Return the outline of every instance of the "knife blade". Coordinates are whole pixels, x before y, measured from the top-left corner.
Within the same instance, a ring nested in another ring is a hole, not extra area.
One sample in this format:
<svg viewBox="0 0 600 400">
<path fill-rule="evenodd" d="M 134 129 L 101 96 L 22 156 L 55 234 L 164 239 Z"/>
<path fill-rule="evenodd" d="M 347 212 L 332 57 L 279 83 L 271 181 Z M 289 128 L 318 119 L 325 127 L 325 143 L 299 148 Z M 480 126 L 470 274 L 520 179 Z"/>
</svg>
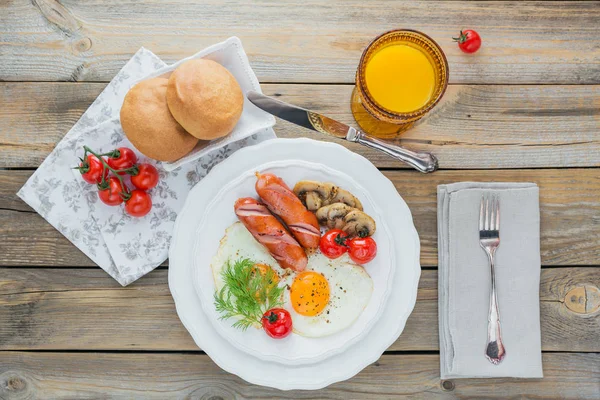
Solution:
<svg viewBox="0 0 600 400">
<path fill-rule="evenodd" d="M 247 94 L 248 99 L 256 106 L 269 113 L 287 121 L 295 124 L 318 132 L 335 136 L 339 138 L 346 139 L 349 129 L 354 129 L 342 123 L 325 116 L 281 101 L 254 91 L 249 91 Z"/>
<path fill-rule="evenodd" d="M 436 157 L 429 153 L 423 152 L 415 152 L 396 145 L 391 144 L 369 136 L 359 130 L 323 115 L 290 104 L 254 91 L 248 91 L 246 95 L 249 101 L 259 108 L 273 115 L 292 123 L 318 132 L 363 145 L 383 152 L 403 162 L 424 173 L 432 172 L 438 169 L 438 162 Z"/>
</svg>

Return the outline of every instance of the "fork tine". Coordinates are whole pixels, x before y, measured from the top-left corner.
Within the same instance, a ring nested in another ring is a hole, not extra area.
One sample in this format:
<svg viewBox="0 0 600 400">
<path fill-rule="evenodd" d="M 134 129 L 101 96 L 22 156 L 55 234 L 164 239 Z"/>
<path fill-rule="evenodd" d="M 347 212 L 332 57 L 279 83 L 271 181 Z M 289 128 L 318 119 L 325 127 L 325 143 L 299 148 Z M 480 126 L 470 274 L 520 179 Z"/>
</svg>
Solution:
<svg viewBox="0 0 600 400">
<path fill-rule="evenodd" d="M 479 225 L 479 230 L 482 231 L 484 227 L 484 197 L 482 194 L 480 205 Z"/>
<path fill-rule="evenodd" d="M 486 193 L 485 200 L 485 217 L 484 230 L 489 230 L 490 219 L 489 216 L 490 207 L 489 202 L 489 197 Z"/>
<path fill-rule="evenodd" d="M 500 205 L 500 200 L 498 200 L 498 196 L 497 193 L 494 197 L 494 230 L 496 231 L 499 229 L 498 224 L 498 208 Z"/>
<path fill-rule="evenodd" d="M 496 196 L 496 230 L 500 231 L 500 209 L 499 198 L 500 197 Z"/>
<path fill-rule="evenodd" d="M 493 195 L 491 195 L 490 200 L 490 230 L 494 230 L 495 214 L 494 216 L 495 204 L 494 199 L 495 201 L 495 199 Z"/>
</svg>

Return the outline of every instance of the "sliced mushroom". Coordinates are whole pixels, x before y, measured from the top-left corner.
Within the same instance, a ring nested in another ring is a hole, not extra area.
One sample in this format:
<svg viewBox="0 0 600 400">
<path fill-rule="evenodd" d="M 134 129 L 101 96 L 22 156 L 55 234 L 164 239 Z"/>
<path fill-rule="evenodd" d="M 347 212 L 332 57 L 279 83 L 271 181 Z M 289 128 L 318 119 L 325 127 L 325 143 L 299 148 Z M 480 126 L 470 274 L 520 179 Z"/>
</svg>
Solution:
<svg viewBox="0 0 600 400">
<path fill-rule="evenodd" d="M 316 213 L 317 218 L 320 224 L 331 229 L 342 229 L 351 236 L 367 237 L 373 235 L 376 229 L 376 224 L 372 217 L 362 211 L 355 208 L 351 207 L 344 203 L 334 203 L 320 208 Z"/>
<path fill-rule="evenodd" d="M 347 191 L 341 188 L 337 188 L 337 192 L 333 198 L 331 199 L 331 203 L 344 203 L 354 208 L 358 209 L 362 211 L 363 210 L 362 203 L 354 195 Z"/>
<path fill-rule="evenodd" d="M 316 216 L 318 220 L 321 225 L 326 226 L 331 229 L 342 229 L 346 224 L 344 218 L 354 209 L 351 207 L 343 203 L 335 203 L 322 207 L 316 212 Z"/>
<path fill-rule="evenodd" d="M 298 182 L 295 186 L 293 191 L 307 208 L 309 211 L 315 211 L 322 207 L 335 203 L 344 203 L 352 207 L 362 210 L 362 204 L 353 194 L 330 183 L 316 181 L 304 180 Z"/>
<path fill-rule="evenodd" d="M 332 188 L 331 184 L 316 181 L 304 180 L 296 183 L 296 184 L 293 190 L 309 211 L 316 211 L 324 205 L 330 204 L 329 203 L 325 203 L 331 195 Z"/>
<path fill-rule="evenodd" d="M 342 229 L 351 236 L 357 236 L 363 238 L 368 236 L 372 236 L 375 232 L 376 228 L 375 220 L 367 214 L 359 210 L 355 209 L 355 210 L 349 212 L 344 218 L 345 225 Z"/>
<path fill-rule="evenodd" d="M 318 193 L 316 192 L 306 192 L 305 200 L 303 202 L 306 206 L 308 210 L 313 211 L 317 210 L 322 207 L 322 200 Z"/>
</svg>

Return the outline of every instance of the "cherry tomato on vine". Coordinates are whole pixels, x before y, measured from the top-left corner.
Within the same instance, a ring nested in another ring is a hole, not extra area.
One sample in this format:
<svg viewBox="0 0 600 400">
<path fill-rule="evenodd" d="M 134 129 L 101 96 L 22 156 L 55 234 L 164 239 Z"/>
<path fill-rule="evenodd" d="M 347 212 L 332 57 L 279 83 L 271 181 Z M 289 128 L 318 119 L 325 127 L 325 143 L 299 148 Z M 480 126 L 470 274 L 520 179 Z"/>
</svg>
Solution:
<svg viewBox="0 0 600 400">
<path fill-rule="evenodd" d="M 98 195 L 101 201 L 106 204 L 110 206 L 116 206 L 124 202 L 122 195 L 123 187 L 122 189 L 121 183 L 117 177 L 111 176 L 105 183 L 105 185 L 98 184 Z"/>
<path fill-rule="evenodd" d="M 458 38 L 452 38 L 458 43 L 459 47 L 463 52 L 468 53 L 473 53 L 477 51 L 481 46 L 482 41 L 479 35 L 476 31 L 470 29 L 468 30 L 461 30 Z"/>
<path fill-rule="evenodd" d="M 132 216 L 137 217 L 142 217 L 148 214 L 152 207 L 152 201 L 150 196 L 144 190 L 136 189 L 131 192 L 128 200 L 126 200 L 125 207 L 125 211 Z"/>
<path fill-rule="evenodd" d="M 320 240 L 319 247 L 322 253 L 327 257 L 331 259 L 335 259 L 341 256 L 348 251 L 348 247 L 346 245 L 346 240 L 348 236 L 345 232 L 340 229 L 333 229 L 328 231 L 322 236 Z"/>
<path fill-rule="evenodd" d="M 130 149 L 125 147 L 121 147 L 116 149 L 110 157 L 109 155 L 107 162 L 110 167 L 116 170 L 120 170 L 132 168 L 137 162 L 137 157 L 135 153 Z M 119 175 L 125 175 L 127 172 L 119 172 Z"/>
<path fill-rule="evenodd" d="M 144 190 L 149 190 L 153 188 L 157 185 L 159 178 L 159 174 L 157 169 L 151 164 L 144 163 L 137 166 L 138 173 L 131 176 L 131 182 L 136 188 Z"/>
<path fill-rule="evenodd" d="M 80 164 L 77 168 L 81 174 L 85 182 L 92 184 L 96 184 L 102 182 L 102 177 L 104 174 L 104 179 L 106 179 L 108 175 L 108 169 L 104 169 L 104 165 L 95 155 L 89 154 Z"/>
<path fill-rule="evenodd" d="M 292 318 L 288 311 L 282 308 L 273 308 L 264 313 L 262 320 L 262 326 L 266 333 L 271 337 L 277 339 L 282 339 L 289 335 L 292 331 Z"/>
<path fill-rule="evenodd" d="M 348 247 L 348 251 L 351 259 L 355 262 L 362 265 L 367 263 L 371 261 L 375 258 L 377 251 L 377 247 L 376 243 L 372 237 L 367 237 L 363 238 L 357 237 L 352 239 L 347 242 Z"/>
</svg>

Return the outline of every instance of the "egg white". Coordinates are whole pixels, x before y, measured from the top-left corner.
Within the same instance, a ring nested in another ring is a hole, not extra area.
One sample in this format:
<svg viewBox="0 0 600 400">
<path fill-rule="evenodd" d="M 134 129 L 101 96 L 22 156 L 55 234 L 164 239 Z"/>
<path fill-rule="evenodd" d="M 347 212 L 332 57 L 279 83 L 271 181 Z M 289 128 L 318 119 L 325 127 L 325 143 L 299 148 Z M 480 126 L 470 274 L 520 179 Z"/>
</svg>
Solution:
<svg viewBox="0 0 600 400">
<path fill-rule="evenodd" d="M 233 262 L 241 258 L 248 258 L 257 263 L 262 263 L 270 266 L 280 277 L 280 284 L 289 286 L 284 292 L 284 307 L 292 316 L 294 333 L 307 337 L 321 337 L 331 335 L 348 327 L 357 319 L 367 305 L 373 292 L 373 281 L 364 268 L 353 263 L 346 254 L 339 258 L 334 260 L 327 258 L 318 251 L 310 255 L 308 261 L 307 271 L 315 271 L 323 274 L 329 283 L 330 295 L 330 300 L 322 312 L 315 316 L 304 316 L 297 313 L 292 306 L 290 298 L 290 288 L 296 275 L 294 271 L 282 269 L 265 247 L 255 240 L 249 231 L 245 228 L 241 222 L 236 222 L 228 228 L 220 242 L 219 248 L 211 263 L 216 289 L 220 290 L 224 284 L 221 273 L 228 260 Z"/>
<path fill-rule="evenodd" d="M 364 268 L 353 263 L 346 254 L 339 258 L 333 260 L 328 258 L 319 252 L 310 255 L 306 271 L 315 271 L 323 274 L 329 283 L 330 298 L 328 303 L 320 314 L 313 316 L 304 316 L 296 312 L 291 304 L 290 291 L 286 290 L 284 296 L 285 303 L 284 308 L 288 310 L 292 317 L 294 332 L 305 337 L 321 337 L 331 335 L 348 327 L 357 319 L 369 302 L 373 289 L 373 281 Z M 286 277 L 284 281 L 291 287 L 295 274 Z"/>
<path fill-rule="evenodd" d="M 222 272 L 228 261 L 233 262 L 242 258 L 247 258 L 256 263 L 262 263 L 271 266 L 280 277 L 286 275 L 285 270 L 281 268 L 277 262 L 263 245 L 256 241 L 252 235 L 241 222 L 236 222 L 226 229 L 224 237 L 220 241 L 219 248 L 216 254 L 211 261 L 211 267 L 217 291 L 223 287 Z"/>
</svg>

